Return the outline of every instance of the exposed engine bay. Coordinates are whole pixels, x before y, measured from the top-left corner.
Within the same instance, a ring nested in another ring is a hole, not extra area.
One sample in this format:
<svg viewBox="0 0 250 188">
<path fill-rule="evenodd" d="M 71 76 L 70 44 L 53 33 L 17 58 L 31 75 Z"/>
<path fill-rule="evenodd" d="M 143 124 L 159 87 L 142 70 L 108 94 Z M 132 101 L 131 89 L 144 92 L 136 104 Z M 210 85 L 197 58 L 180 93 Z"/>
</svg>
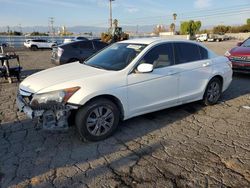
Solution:
<svg viewBox="0 0 250 188">
<path fill-rule="evenodd" d="M 62 102 L 62 100 L 54 99 L 53 97 L 57 95 L 53 94 L 46 95 L 51 97 L 51 100 L 45 100 L 45 97 L 39 97 L 42 99 L 38 99 L 38 97 L 33 95 L 33 94 L 23 91 L 20 92 L 23 94 L 18 94 L 17 97 L 16 102 L 20 112 L 25 112 L 29 118 L 33 119 L 37 118 L 38 122 L 37 127 L 41 127 L 45 130 L 67 130 L 69 126 L 68 119 L 71 113 L 71 109 L 76 109 L 77 107 Z M 59 96 L 63 98 L 63 94 L 59 93 L 58 97 Z"/>
</svg>

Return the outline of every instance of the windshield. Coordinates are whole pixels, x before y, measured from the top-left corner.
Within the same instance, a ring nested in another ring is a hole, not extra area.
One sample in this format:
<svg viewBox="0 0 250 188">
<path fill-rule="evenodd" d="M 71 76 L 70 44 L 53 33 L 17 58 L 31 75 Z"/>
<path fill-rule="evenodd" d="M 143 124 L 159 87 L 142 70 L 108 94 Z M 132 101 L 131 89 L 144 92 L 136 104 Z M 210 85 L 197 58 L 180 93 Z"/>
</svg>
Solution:
<svg viewBox="0 0 250 188">
<path fill-rule="evenodd" d="M 245 47 L 250 47 L 250 39 L 248 39 L 240 46 Z"/>
<path fill-rule="evenodd" d="M 85 62 L 86 65 L 92 66 L 98 68 L 109 70 L 116 70 L 116 71 L 124 69 L 125 67 L 131 63 L 131 61 L 147 46 L 144 44 L 136 44 L 120 43 L 116 43 L 98 53 Z"/>
</svg>

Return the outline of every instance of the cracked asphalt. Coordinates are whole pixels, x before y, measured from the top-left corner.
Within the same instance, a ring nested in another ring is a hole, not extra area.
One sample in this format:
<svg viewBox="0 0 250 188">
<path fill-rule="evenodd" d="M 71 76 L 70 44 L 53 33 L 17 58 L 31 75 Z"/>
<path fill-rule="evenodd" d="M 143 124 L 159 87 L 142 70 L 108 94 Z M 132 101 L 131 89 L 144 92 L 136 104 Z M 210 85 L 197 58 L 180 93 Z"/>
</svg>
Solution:
<svg viewBox="0 0 250 188">
<path fill-rule="evenodd" d="M 137 117 L 121 123 L 119 128 L 115 135 L 103 141 L 93 143 L 80 141 L 74 126 L 67 132 L 47 132 L 34 128 L 35 122 L 27 119 L 23 113 L 16 112 L 15 98 L 18 83 L 9 84 L 4 80 L 0 79 L 0 187 L 122 187 L 165 187 L 169 188 L 186 187 L 219 187 L 223 188 L 232 187 L 242 188 L 250 186 L 250 83 L 250 75 L 234 75 L 233 81 L 230 87 L 224 94 L 219 104 L 207 107 L 198 102 L 193 103 Z M 50 51 L 39 51 L 35 52 L 23 51 L 19 53 L 24 70 L 23 76 L 52 66 L 49 59 Z M 236 41 L 205 44 L 221 55 L 228 49 L 235 45 Z"/>
</svg>

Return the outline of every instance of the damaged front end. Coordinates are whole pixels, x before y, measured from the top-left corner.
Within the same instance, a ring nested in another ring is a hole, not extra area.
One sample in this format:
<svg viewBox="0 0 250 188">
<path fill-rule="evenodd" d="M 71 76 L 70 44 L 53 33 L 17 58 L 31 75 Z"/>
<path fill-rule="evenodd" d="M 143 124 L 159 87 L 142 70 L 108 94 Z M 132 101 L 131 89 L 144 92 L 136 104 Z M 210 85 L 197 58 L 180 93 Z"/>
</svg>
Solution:
<svg viewBox="0 0 250 188">
<path fill-rule="evenodd" d="M 24 91 L 20 89 L 16 101 L 17 105 L 20 111 L 25 113 L 30 119 L 38 118 L 38 126 L 42 126 L 46 130 L 67 130 L 69 126 L 68 123 L 68 118 L 72 109 L 77 109 L 77 106 L 67 104 L 67 102 L 74 93 L 80 89 L 79 87 L 74 87 L 70 88 L 51 92 L 39 94 L 34 94 Z"/>
</svg>

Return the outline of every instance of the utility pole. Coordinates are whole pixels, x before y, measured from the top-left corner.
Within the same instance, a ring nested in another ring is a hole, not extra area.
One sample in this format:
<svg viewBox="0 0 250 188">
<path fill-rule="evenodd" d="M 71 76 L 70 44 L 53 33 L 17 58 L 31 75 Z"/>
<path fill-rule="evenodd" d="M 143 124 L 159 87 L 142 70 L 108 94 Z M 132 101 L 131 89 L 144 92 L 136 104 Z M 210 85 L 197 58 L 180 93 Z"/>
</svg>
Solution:
<svg viewBox="0 0 250 188">
<path fill-rule="evenodd" d="M 110 6 L 110 28 L 112 28 L 112 1 L 116 1 L 114 0 L 109 0 Z"/>
<path fill-rule="evenodd" d="M 55 35 L 54 22 L 54 17 L 49 17 L 48 24 L 50 34 L 51 32 L 53 36 Z"/>
</svg>

